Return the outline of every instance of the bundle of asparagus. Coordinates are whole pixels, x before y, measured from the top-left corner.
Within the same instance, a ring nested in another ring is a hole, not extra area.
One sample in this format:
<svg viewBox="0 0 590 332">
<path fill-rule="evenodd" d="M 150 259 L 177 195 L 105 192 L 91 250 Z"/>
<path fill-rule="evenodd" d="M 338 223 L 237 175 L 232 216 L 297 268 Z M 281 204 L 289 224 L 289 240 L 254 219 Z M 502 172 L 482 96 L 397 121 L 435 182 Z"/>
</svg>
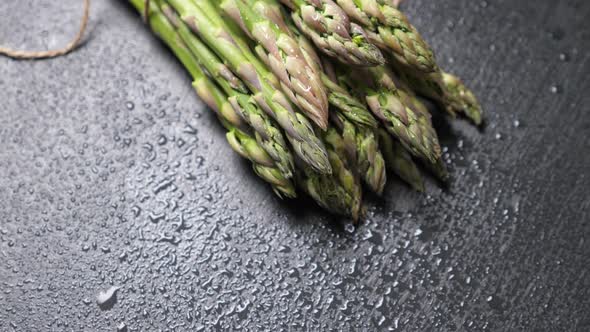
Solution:
<svg viewBox="0 0 590 332">
<path fill-rule="evenodd" d="M 383 194 L 388 169 L 416 190 L 423 191 L 424 185 L 418 162 L 444 181 L 448 177 L 437 136 L 431 122 L 431 115 L 419 97 L 431 98 L 450 114 L 462 113 L 476 124 L 482 122 L 481 109 L 475 97 L 458 78 L 441 70 L 436 63 L 432 50 L 392 0 L 129 0 L 144 18 L 152 30 L 173 52 L 194 79 L 193 85 L 198 95 L 216 114 L 227 131 L 226 137 L 230 145 L 238 154 L 251 161 L 256 174 L 270 184 L 277 195 L 288 198 L 296 197 L 298 187 L 326 210 L 358 220 L 363 216 L 362 199 L 362 184 L 377 194 Z"/>
</svg>

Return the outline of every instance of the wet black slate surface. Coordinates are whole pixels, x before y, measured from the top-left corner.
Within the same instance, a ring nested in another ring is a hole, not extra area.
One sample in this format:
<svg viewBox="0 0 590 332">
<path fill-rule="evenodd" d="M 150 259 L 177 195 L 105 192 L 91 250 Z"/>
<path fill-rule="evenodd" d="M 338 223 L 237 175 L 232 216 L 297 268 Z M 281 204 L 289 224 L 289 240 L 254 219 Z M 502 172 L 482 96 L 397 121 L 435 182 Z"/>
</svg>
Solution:
<svg viewBox="0 0 590 332">
<path fill-rule="evenodd" d="M 407 0 L 406 10 L 435 48 L 444 67 L 464 77 L 476 91 L 487 111 L 488 128 L 481 133 L 461 121 L 439 124 L 455 180 L 446 193 L 429 180 L 427 195 L 419 195 L 393 180 L 381 201 L 370 200 L 368 222 L 357 229 L 344 227 L 305 201 L 281 202 L 225 144 L 222 129 L 191 91 L 188 76 L 123 1 L 94 1 L 87 44 L 73 54 L 50 61 L 18 62 L 0 57 L 0 331 L 111 331 L 126 327 L 129 331 L 238 330 L 287 330 L 590 331 L 590 189 L 590 120 L 589 112 L 590 3 L 582 0 L 552 1 Z M 62 45 L 75 32 L 81 1 L 28 1 L 3 1 L 0 5 L 0 43 L 33 50 Z M 96 297 L 113 286 L 121 287 L 108 306 L 97 306 Z"/>
</svg>

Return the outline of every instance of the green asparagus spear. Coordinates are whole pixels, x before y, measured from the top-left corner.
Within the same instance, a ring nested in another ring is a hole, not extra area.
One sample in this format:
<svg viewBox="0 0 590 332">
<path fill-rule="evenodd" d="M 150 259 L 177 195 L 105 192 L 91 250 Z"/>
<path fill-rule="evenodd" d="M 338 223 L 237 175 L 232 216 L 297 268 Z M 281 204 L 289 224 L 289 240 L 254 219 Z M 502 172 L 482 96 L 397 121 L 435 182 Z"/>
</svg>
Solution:
<svg viewBox="0 0 590 332">
<path fill-rule="evenodd" d="M 397 175 L 404 181 L 410 185 L 414 190 L 422 192 L 424 191 L 424 181 L 418 167 L 413 161 L 408 151 L 402 146 L 400 142 L 395 139 L 384 129 L 379 129 L 378 134 L 379 132 L 380 145 L 386 161 L 386 165 L 388 169 Z"/>
<path fill-rule="evenodd" d="M 328 100 L 333 107 L 332 121 L 345 137 L 345 141 L 348 146 L 348 152 L 349 162 L 354 165 L 365 182 L 374 192 L 381 194 L 386 182 L 386 176 L 385 163 L 379 147 L 378 139 L 373 131 L 378 125 L 375 119 L 362 102 L 352 96 L 325 73 L 323 67 L 330 68 L 328 61 L 323 65 L 315 50 L 307 40 L 293 25 L 289 20 L 284 18 L 279 6 L 274 0 L 257 0 L 264 3 L 264 11 L 259 11 L 267 16 L 271 23 L 284 34 L 288 34 L 297 42 L 307 62 L 316 71 L 322 72 L 322 80 L 328 91 Z M 237 16 L 231 9 L 226 7 L 226 11 L 232 16 Z M 261 58 L 267 63 L 268 57 L 262 54 Z M 242 19 L 235 20 L 243 25 Z"/>
<path fill-rule="evenodd" d="M 351 164 L 355 166 L 361 176 L 370 189 L 379 194 L 383 191 L 386 181 L 386 173 L 384 160 L 380 150 L 378 140 L 373 130 L 378 127 L 378 122 L 368 110 L 365 104 L 353 96 L 343 87 L 337 83 L 332 66 L 329 61 L 320 59 L 312 45 L 308 42 L 307 38 L 300 33 L 288 19 L 283 19 L 281 11 L 275 6 L 270 6 L 273 10 L 269 17 L 273 17 L 272 22 L 285 33 L 290 33 L 297 42 L 308 63 L 321 73 L 322 80 L 327 90 L 329 103 L 332 107 L 331 114 L 331 123 L 340 131 L 347 146 L 347 155 Z M 263 0 L 270 3 L 275 0 Z"/>
<path fill-rule="evenodd" d="M 274 161 L 262 147 L 265 143 L 261 143 L 260 137 L 254 138 L 245 131 L 247 127 L 228 102 L 225 94 L 209 80 L 199 66 L 197 61 L 187 47 L 156 5 L 152 3 L 148 11 L 148 21 L 152 29 L 169 47 L 190 73 L 194 80 L 193 85 L 197 93 L 217 115 L 228 132 L 226 136 L 231 147 L 242 156 L 252 162 L 254 170 L 259 176 L 272 185 L 275 192 L 281 197 L 295 197 L 296 193 L 293 185 L 289 179 L 285 177 Z M 131 2 L 141 14 L 145 12 L 145 0 L 131 0 Z"/>
<path fill-rule="evenodd" d="M 350 81 L 356 77 L 346 73 L 340 76 L 340 81 L 349 85 L 351 89 L 358 89 L 365 97 L 369 107 L 390 133 L 396 137 L 412 154 L 434 164 L 440 157 L 441 151 L 437 136 L 431 122 L 431 116 L 414 107 L 410 95 L 403 90 L 398 88 L 390 71 L 384 66 L 370 67 L 364 72 L 358 72 L 352 75 L 370 76 L 373 80 L 370 85 L 358 84 L 351 86 Z"/>
<path fill-rule="evenodd" d="M 433 73 L 422 73 L 402 68 L 394 67 L 396 74 L 414 90 L 419 94 L 433 100 L 444 110 L 454 117 L 457 112 L 463 114 L 476 125 L 480 125 L 483 121 L 483 111 L 474 94 L 455 76 L 440 70 Z"/>
<path fill-rule="evenodd" d="M 285 140 L 281 131 L 270 117 L 259 108 L 250 95 L 249 91 L 245 93 L 233 86 L 231 82 L 237 83 L 241 86 L 243 85 L 242 81 L 236 77 L 233 81 L 229 81 L 225 78 L 229 75 L 219 73 L 228 73 L 233 74 L 221 61 L 199 38 L 194 35 L 178 17 L 174 11 L 166 4 L 161 4 L 161 11 L 175 28 L 185 44 L 195 56 L 197 60 L 224 91 L 229 97 L 229 102 L 233 105 L 235 109 L 255 131 L 261 140 L 265 142 L 264 146 L 267 152 L 275 161 L 285 177 L 291 178 L 293 170 L 293 159 L 289 148 Z"/>
<path fill-rule="evenodd" d="M 450 177 L 447 167 L 445 163 L 441 157 L 434 163 L 425 161 L 424 166 L 443 183 L 448 181 Z M 425 104 L 414 94 L 408 93 L 414 108 L 418 110 L 424 114 L 429 113 L 429 111 Z"/>
<path fill-rule="evenodd" d="M 359 25 L 351 22 L 349 17 L 338 5 L 331 0 L 281 0 L 282 3 L 289 7 L 294 22 L 301 31 L 308 36 L 321 51 L 330 56 L 336 58 L 344 63 L 360 66 L 371 66 L 384 64 L 385 60 L 379 49 L 368 40 L 366 33 Z"/>
<path fill-rule="evenodd" d="M 327 131 L 323 134 L 333 172 L 333 175 L 328 175 L 320 174 L 314 171 L 306 165 L 301 165 L 298 175 L 298 183 L 302 189 L 306 192 L 323 208 L 335 214 L 351 217 L 356 223 L 361 218 L 362 212 L 362 190 L 358 178 L 353 171 L 347 160 L 344 144 L 341 137 L 334 128 L 329 127 Z"/>
<path fill-rule="evenodd" d="M 243 55 L 248 51 L 238 46 L 239 42 L 235 38 L 231 30 L 215 23 L 221 19 L 210 19 L 210 17 L 218 17 L 218 12 L 205 12 L 192 1 L 208 2 L 204 0 L 166 0 L 180 15 L 183 21 L 189 26 L 192 31 L 201 37 L 204 42 L 220 56 L 232 71 L 239 76 L 252 92 L 255 100 L 260 107 L 276 119 L 284 130 L 297 155 L 320 173 L 330 173 L 331 169 L 326 150 L 321 141 L 316 135 L 310 122 L 300 113 L 296 110 L 283 93 L 276 89 L 271 80 L 277 78 L 263 66 L 249 61 L 253 54 Z"/>
<path fill-rule="evenodd" d="M 366 30 L 370 41 L 379 47 L 384 51 L 389 53 L 397 63 L 424 72 L 433 72 L 438 69 L 433 52 L 404 14 L 398 10 L 391 0 L 335 0 L 350 17 L 351 19 L 362 26 Z"/>
<path fill-rule="evenodd" d="M 283 176 L 280 170 L 274 164 L 272 159 L 258 143 L 256 139 L 242 131 L 236 128 L 232 128 L 227 132 L 226 137 L 232 149 L 253 163 L 253 168 L 257 175 L 263 179 L 271 185 L 275 193 L 280 197 L 296 198 L 296 191 L 291 181 Z M 207 93 L 206 89 L 200 93 Z"/>
<path fill-rule="evenodd" d="M 275 14 L 277 10 L 269 0 L 224 0 L 220 6 L 252 39 L 260 45 L 263 51 L 259 55 L 264 58 L 267 65 L 280 80 L 283 90 L 291 100 L 295 104 L 322 129 L 326 130 L 328 119 L 328 102 L 325 89 L 321 81 L 320 73 L 307 63 L 296 41 L 289 32 L 284 32 L 269 16 Z"/>
<path fill-rule="evenodd" d="M 467 88 L 459 78 L 451 74 L 442 71 L 442 80 L 446 88 L 448 94 L 448 98 L 452 101 L 452 105 L 454 105 L 455 110 L 462 113 L 475 124 L 479 126 L 483 121 L 481 106 L 472 91 Z"/>
<path fill-rule="evenodd" d="M 256 55 L 252 53 L 250 40 L 249 37 L 244 34 L 242 29 L 229 18 L 222 15 L 224 11 L 221 7 L 222 0 L 188 0 L 193 2 L 193 4 L 199 7 L 203 12 L 207 14 L 207 18 L 213 22 L 217 26 L 228 32 L 230 34 L 235 46 L 241 50 L 243 56 L 256 68 L 262 72 L 267 72 L 267 69 L 261 60 Z M 280 80 L 273 74 L 264 75 L 270 85 L 277 89 L 280 89 Z M 169 1 L 167 0 L 158 0 L 161 1 Z"/>
<path fill-rule="evenodd" d="M 387 180 L 386 173 L 385 161 L 380 149 L 378 137 L 375 134 L 378 124 L 376 120 L 368 110 L 365 105 L 356 98 L 349 94 L 347 90 L 336 83 L 336 78 L 333 74 L 333 68 L 328 61 L 323 61 L 322 64 L 327 73 L 323 76 L 325 84 L 328 89 L 330 102 L 334 106 L 334 110 L 331 114 L 332 123 L 339 129 L 342 134 L 343 139 L 349 159 L 355 165 L 364 181 L 369 187 L 373 191 L 378 194 L 382 193 Z"/>
<path fill-rule="evenodd" d="M 382 194 L 387 181 L 385 160 L 381 150 L 378 138 L 375 134 L 375 129 L 352 122 L 340 111 L 335 111 L 333 117 L 332 121 L 342 136 L 342 142 L 345 148 L 346 154 L 350 164 L 354 166 L 368 187 L 374 192 L 378 194 Z"/>
</svg>

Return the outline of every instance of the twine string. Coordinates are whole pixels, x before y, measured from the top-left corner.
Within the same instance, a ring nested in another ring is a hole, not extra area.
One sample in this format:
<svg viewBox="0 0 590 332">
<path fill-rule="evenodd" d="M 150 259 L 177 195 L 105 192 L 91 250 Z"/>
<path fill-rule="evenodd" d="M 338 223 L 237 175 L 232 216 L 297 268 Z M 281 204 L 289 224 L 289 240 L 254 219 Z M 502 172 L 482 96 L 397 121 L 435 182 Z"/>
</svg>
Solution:
<svg viewBox="0 0 590 332">
<path fill-rule="evenodd" d="M 84 0 L 84 10 L 80 26 L 76 35 L 66 46 L 60 49 L 43 51 L 32 51 L 16 50 L 9 48 L 0 46 L 0 54 L 15 59 L 27 60 L 42 59 L 53 58 L 65 55 L 74 50 L 79 45 L 81 41 L 87 26 L 89 16 L 90 0 Z"/>
</svg>

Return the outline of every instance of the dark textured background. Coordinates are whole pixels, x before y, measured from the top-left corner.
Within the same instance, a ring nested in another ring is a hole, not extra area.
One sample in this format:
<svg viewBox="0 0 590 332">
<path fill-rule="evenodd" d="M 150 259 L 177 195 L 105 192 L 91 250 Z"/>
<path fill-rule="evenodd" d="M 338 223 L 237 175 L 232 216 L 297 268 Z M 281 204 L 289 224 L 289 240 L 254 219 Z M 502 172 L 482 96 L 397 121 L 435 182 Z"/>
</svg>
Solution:
<svg viewBox="0 0 590 332">
<path fill-rule="evenodd" d="M 446 193 L 430 180 L 426 196 L 412 192 L 402 184 L 392 180 L 381 202 L 370 201 L 368 222 L 355 230 L 340 224 L 305 201 L 281 202 L 226 145 L 221 127 L 191 91 L 189 77 L 123 1 L 94 1 L 86 44 L 73 54 L 49 61 L 15 61 L 0 57 L 0 331 L 114 331 L 119 326 L 138 331 L 175 330 L 294 330 L 590 331 L 590 177 L 589 54 L 590 46 L 590 2 L 582 0 L 544 1 L 408 0 L 404 8 L 433 45 L 444 68 L 460 75 L 473 87 L 487 111 L 488 126 L 482 133 L 461 121 L 438 124 L 455 179 Z M 82 1 L 3 1 L 0 5 L 0 43 L 23 49 L 43 49 L 61 46 L 75 33 Z M 98 308 L 95 296 L 112 285 L 121 287 L 113 308 Z"/>
</svg>

